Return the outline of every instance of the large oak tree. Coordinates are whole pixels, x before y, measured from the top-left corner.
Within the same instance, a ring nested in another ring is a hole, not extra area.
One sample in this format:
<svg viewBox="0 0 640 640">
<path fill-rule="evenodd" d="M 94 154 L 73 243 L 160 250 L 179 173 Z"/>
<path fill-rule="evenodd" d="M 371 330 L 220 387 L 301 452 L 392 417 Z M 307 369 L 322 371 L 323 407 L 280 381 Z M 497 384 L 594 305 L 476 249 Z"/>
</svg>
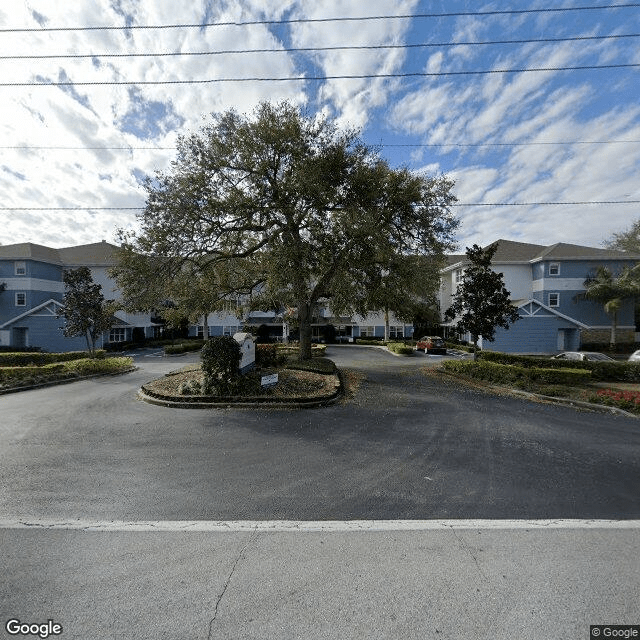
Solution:
<svg viewBox="0 0 640 640">
<path fill-rule="evenodd" d="M 186 311 L 193 317 L 218 309 L 236 295 L 259 291 L 263 298 L 296 308 L 300 331 L 300 359 L 311 358 L 311 320 L 318 303 L 327 299 L 335 312 L 363 312 L 371 301 L 368 283 L 392 261 L 415 260 L 416 255 L 437 260 L 452 246 L 457 221 L 451 212 L 453 183 L 447 178 L 418 175 L 405 168 L 393 169 L 351 131 L 341 130 L 328 118 L 304 116 L 294 104 L 261 103 L 252 115 L 242 115 L 232 110 L 215 116 L 200 132 L 179 138 L 177 157 L 170 169 L 147 181 L 148 203 L 139 218 L 140 231 L 132 233 L 120 231 L 121 259 L 114 272 L 129 309 L 158 308 L 165 300 L 171 300 L 176 313 Z"/>
</svg>

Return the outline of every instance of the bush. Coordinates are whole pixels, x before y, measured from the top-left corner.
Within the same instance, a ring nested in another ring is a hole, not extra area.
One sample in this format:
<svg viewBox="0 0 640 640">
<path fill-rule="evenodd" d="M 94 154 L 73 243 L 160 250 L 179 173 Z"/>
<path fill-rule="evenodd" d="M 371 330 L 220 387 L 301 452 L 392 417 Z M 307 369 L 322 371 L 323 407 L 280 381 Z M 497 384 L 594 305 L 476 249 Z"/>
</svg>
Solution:
<svg viewBox="0 0 640 640">
<path fill-rule="evenodd" d="M 589 398 L 590 402 L 593 402 L 615 407 L 629 411 L 640 412 L 640 392 L 636 391 L 624 391 L 608 389 L 600 390 Z"/>
<path fill-rule="evenodd" d="M 4 367 L 0 368 L 0 384 L 7 386 L 17 386 L 88 375 L 106 373 L 115 373 L 131 367 L 133 363 L 132 359 L 127 357 L 99 359 L 86 358 L 37 366 Z"/>
<path fill-rule="evenodd" d="M 443 362 L 445 370 L 480 379 L 502 384 L 522 384 L 531 383 L 558 384 L 572 386 L 588 383 L 591 379 L 591 372 L 584 369 L 570 369 L 525 367 L 509 364 L 504 364 L 480 360 L 475 362 L 469 361 L 458 361 L 451 360 Z"/>
<path fill-rule="evenodd" d="M 387 348 L 391 351 L 397 354 L 402 355 L 413 355 L 414 351 L 412 347 L 408 346 L 403 343 L 393 342 L 387 343 Z"/>
<path fill-rule="evenodd" d="M 164 350 L 165 354 L 170 355 L 183 354 L 181 353 L 200 351 L 206 341 L 199 339 L 195 339 L 193 340 L 183 341 L 178 344 L 168 344 L 164 346 Z"/>
<path fill-rule="evenodd" d="M 89 353 L 85 351 L 79 351 L 77 352 L 51 353 L 37 352 L 18 352 L 0 353 L 0 367 L 11 366 L 15 367 L 26 366 L 40 366 L 59 362 L 63 362 L 89 358 Z M 95 354 L 97 358 L 104 358 L 106 354 L 104 350 L 96 350 Z"/>
<path fill-rule="evenodd" d="M 287 369 L 307 371 L 323 374 L 331 374 L 335 373 L 336 369 L 335 363 L 328 358 L 322 357 L 318 357 L 310 360 L 302 361 L 292 361 L 287 364 Z"/>
<path fill-rule="evenodd" d="M 240 344 L 231 336 L 216 336 L 206 341 L 201 351 L 202 369 L 204 376 L 204 386 L 203 390 L 205 395 L 233 395 L 238 387 L 240 380 L 239 367 L 242 355 Z"/>
<path fill-rule="evenodd" d="M 640 363 L 593 361 L 579 361 L 557 360 L 548 358 L 491 352 L 484 351 L 480 356 L 481 360 L 505 364 L 514 364 L 528 368 L 533 367 L 541 367 L 551 369 L 578 369 L 591 371 L 593 380 L 599 381 L 640 382 Z"/>
<path fill-rule="evenodd" d="M 256 366 L 263 368 L 279 367 L 283 365 L 287 360 L 286 354 L 279 349 L 277 344 L 273 343 L 267 344 L 256 344 L 255 348 Z"/>
</svg>

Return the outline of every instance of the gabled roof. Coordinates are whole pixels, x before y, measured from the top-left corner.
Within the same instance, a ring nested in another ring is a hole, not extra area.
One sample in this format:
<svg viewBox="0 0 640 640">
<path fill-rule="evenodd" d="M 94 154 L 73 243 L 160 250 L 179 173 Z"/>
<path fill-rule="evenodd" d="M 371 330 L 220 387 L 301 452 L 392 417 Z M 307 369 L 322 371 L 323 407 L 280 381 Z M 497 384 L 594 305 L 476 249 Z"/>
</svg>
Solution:
<svg viewBox="0 0 640 640">
<path fill-rule="evenodd" d="M 0 246 L 0 259 L 31 259 L 44 262 L 56 264 L 61 264 L 61 260 L 57 249 L 52 248 L 37 244 L 31 243 L 20 243 L 16 244 Z"/>
<path fill-rule="evenodd" d="M 565 243 L 557 243 L 546 248 L 532 260 L 535 261 L 554 259 L 623 259 L 640 260 L 640 255 L 634 254 L 619 250 L 595 248 Z"/>
<path fill-rule="evenodd" d="M 116 260 L 115 253 L 120 248 L 115 245 L 103 241 L 101 242 L 56 249 L 32 243 L 21 243 L 10 245 L 0 246 L 0 259 L 11 259 L 15 260 L 28 259 L 64 266 L 114 265 Z"/>
<path fill-rule="evenodd" d="M 2 329 L 26 317 L 36 314 L 43 309 L 48 312 L 44 315 L 57 316 L 57 312 L 54 311 L 54 308 L 60 309 L 64 305 L 59 301 L 54 299 L 50 299 L 38 305 L 3 323 L 0 327 Z"/>
<path fill-rule="evenodd" d="M 537 262 L 544 260 L 621 260 L 640 261 L 640 255 L 617 250 L 588 247 L 584 246 L 565 243 L 559 243 L 549 246 L 517 242 L 501 239 L 487 246 L 498 245 L 492 264 L 521 264 Z M 452 255 L 447 257 L 448 266 L 443 271 L 451 270 L 455 265 L 467 264 L 469 262 L 466 256 Z"/>
<path fill-rule="evenodd" d="M 65 265 L 111 265 L 116 263 L 115 254 L 119 247 L 103 241 L 101 242 L 75 246 L 57 249 L 62 261 Z"/>
</svg>

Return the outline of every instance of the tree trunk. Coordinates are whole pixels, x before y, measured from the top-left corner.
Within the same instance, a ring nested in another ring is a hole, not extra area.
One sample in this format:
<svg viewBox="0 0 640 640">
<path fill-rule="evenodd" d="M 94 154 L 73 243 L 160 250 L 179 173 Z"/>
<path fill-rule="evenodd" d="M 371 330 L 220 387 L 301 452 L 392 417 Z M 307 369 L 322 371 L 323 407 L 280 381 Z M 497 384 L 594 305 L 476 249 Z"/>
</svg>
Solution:
<svg viewBox="0 0 640 640">
<path fill-rule="evenodd" d="M 299 302 L 298 307 L 299 331 L 300 335 L 299 354 L 298 359 L 302 361 L 311 359 L 312 355 L 311 346 L 311 335 L 312 337 L 311 320 L 312 316 L 311 311 L 311 305 L 305 302 Z"/>
<path fill-rule="evenodd" d="M 478 336 L 472 336 L 473 340 L 473 362 L 477 361 L 478 343 Z"/>
<path fill-rule="evenodd" d="M 615 349 L 616 342 L 617 322 L 617 312 L 614 311 L 612 315 L 612 320 L 610 340 L 610 347 L 612 350 Z"/>
<path fill-rule="evenodd" d="M 385 325 L 385 331 L 384 338 L 385 342 L 389 342 L 389 311 L 388 307 L 386 308 L 385 309 L 384 317 Z"/>
<path fill-rule="evenodd" d="M 90 330 L 87 330 L 85 334 L 86 341 L 87 345 L 87 349 L 90 357 L 93 358 L 94 356 L 94 350 L 93 343 L 91 335 Z"/>
</svg>

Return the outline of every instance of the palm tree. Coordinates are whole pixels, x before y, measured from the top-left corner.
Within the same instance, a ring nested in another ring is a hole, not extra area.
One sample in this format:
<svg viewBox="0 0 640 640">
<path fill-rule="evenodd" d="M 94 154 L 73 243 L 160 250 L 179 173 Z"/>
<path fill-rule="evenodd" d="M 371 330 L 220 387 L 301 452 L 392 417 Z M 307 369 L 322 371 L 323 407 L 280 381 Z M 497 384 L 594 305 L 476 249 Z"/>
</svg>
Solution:
<svg viewBox="0 0 640 640">
<path fill-rule="evenodd" d="M 625 267 L 619 275 L 615 276 L 608 267 L 601 266 L 597 268 L 595 275 L 590 276 L 584 281 L 585 291 L 582 296 L 588 300 L 603 303 L 605 312 L 612 318 L 610 343 L 610 347 L 614 347 L 616 343 L 616 334 L 618 313 L 624 301 L 630 299 L 634 299 L 640 296 L 640 264 L 633 267 Z"/>
</svg>

